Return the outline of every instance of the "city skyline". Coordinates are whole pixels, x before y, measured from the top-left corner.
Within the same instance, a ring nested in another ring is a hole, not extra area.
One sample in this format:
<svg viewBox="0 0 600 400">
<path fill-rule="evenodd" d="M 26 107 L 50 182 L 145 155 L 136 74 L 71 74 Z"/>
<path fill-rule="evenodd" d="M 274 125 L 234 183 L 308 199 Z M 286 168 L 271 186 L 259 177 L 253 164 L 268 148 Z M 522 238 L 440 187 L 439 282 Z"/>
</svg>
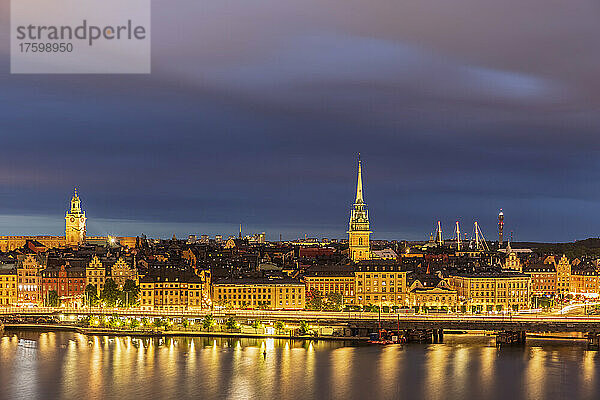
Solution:
<svg viewBox="0 0 600 400">
<path fill-rule="evenodd" d="M 235 224 L 203 223 L 195 223 L 138 221 L 122 219 L 99 218 L 91 221 L 91 228 L 87 228 L 87 236 L 112 235 L 139 236 L 143 234 L 148 237 L 159 238 L 169 238 L 174 235 L 180 238 L 185 238 L 189 235 L 200 235 L 205 234 L 210 236 L 221 235 L 225 237 L 235 236 L 236 231 L 232 229 Z M 0 226 L 19 225 L 12 232 L 0 232 L 0 236 L 5 235 L 54 235 L 59 234 L 54 225 L 56 219 L 52 216 L 16 216 L 0 215 Z M 345 239 L 344 230 L 340 236 L 338 228 L 332 227 L 328 230 L 315 233 L 308 231 L 298 233 L 293 230 L 265 231 L 263 224 L 262 232 L 266 233 L 267 240 L 275 241 L 279 239 L 288 240 L 304 237 Z M 437 231 L 443 225 L 442 236 L 445 240 L 456 239 L 456 229 L 453 224 L 443 224 L 438 220 L 429 234 L 433 237 L 438 235 Z M 356 187 L 356 197 L 354 207 L 356 207 L 356 203 L 363 204 L 363 188 L 360 153 L 358 153 L 358 183 Z M 393 240 L 424 241 L 430 237 L 417 238 L 405 237 L 386 237 L 381 234 L 375 234 L 372 240 Z M 471 221 L 455 220 L 463 226 L 461 236 L 461 240 L 467 240 L 472 236 L 468 227 Z M 261 232 L 261 224 L 245 226 L 244 234 Z M 483 232 L 489 241 L 497 241 L 498 230 L 494 231 L 485 229 Z M 512 241 L 514 231 L 510 230 L 505 240 Z M 504 211 L 500 208 L 500 215 L 502 215 L 502 229 L 504 226 Z M 76 186 L 75 186 L 73 201 L 76 197 L 79 203 Z M 241 231 L 244 227 L 243 222 L 236 226 Z M 541 240 L 520 240 L 531 242 L 544 242 Z M 198 231 L 198 226 L 207 228 Z M 589 237 L 582 237 L 576 239 L 584 239 Z M 472 222 L 478 221 L 475 217 Z"/>
</svg>

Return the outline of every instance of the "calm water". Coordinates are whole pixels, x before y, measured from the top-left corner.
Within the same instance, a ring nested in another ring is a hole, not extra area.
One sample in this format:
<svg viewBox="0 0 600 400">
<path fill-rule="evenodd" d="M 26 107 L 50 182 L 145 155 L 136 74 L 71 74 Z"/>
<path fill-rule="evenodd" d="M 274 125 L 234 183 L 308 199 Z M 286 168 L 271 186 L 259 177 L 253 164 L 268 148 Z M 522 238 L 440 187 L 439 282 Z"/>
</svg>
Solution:
<svg viewBox="0 0 600 400">
<path fill-rule="evenodd" d="M 585 343 L 530 340 L 526 347 L 497 349 L 492 338 L 484 337 L 446 335 L 444 344 L 419 345 L 361 346 L 338 342 L 312 342 L 278 340 L 186 338 L 137 340 L 129 338 L 88 337 L 84 335 L 68 333 L 16 332 L 7 331 L 0 340 L 0 399 L 107 399 L 158 398 L 246 399 L 253 398 L 276 399 L 482 399 L 600 399 L 600 354 L 585 350 Z"/>
</svg>

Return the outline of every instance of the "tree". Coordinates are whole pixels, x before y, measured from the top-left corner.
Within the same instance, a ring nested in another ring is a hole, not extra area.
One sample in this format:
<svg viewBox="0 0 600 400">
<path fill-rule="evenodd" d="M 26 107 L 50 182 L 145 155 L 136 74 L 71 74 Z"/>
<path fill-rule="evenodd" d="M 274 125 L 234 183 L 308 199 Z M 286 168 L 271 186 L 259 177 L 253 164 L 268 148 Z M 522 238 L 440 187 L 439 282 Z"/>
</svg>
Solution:
<svg viewBox="0 0 600 400">
<path fill-rule="evenodd" d="M 165 321 L 163 319 L 159 318 L 155 318 L 153 322 L 153 324 L 156 328 L 160 328 L 164 326 L 165 325 Z"/>
<path fill-rule="evenodd" d="M 309 325 L 306 321 L 302 320 L 301 320 L 299 324 L 299 327 L 300 335 L 304 335 L 308 334 L 310 327 L 309 329 Z"/>
<path fill-rule="evenodd" d="M 326 310 L 331 311 L 340 311 L 342 310 L 343 302 L 343 298 L 341 294 L 339 293 L 330 293 L 327 295 Z"/>
<path fill-rule="evenodd" d="M 120 295 L 120 291 L 117 286 L 113 279 L 109 278 L 106 279 L 104 287 L 101 294 L 101 299 L 105 302 L 107 306 L 111 307 L 115 307 L 119 301 Z"/>
<path fill-rule="evenodd" d="M 190 325 L 190 323 L 188 319 L 184 318 L 181 319 L 181 324 L 184 329 L 187 329 Z"/>
<path fill-rule="evenodd" d="M 276 330 L 278 333 L 282 331 L 283 330 L 285 325 L 284 324 L 282 321 L 276 321 L 274 326 Z"/>
<path fill-rule="evenodd" d="M 323 297 L 321 293 L 316 289 L 311 289 L 306 295 L 306 309 L 308 310 L 321 311 L 323 307 Z"/>
<path fill-rule="evenodd" d="M 84 295 L 85 293 L 85 298 L 88 305 L 92 307 L 97 305 L 99 301 L 99 299 L 96 286 L 92 284 L 88 284 L 85 288 Z"/>
<path fill-rule="evenodd" d="M 111 328 L 115 328 L 120 326 L 121 324 L 121 322 L 118 316 L 114 315 L 110 317 L 109 321 L 109 325 Z"/>
<path fill-rule="evenodd" d="M 124 284 L 122 289 L 123 295 L 122 295 L 124 307 L 129 307 L 137 304 L 139 299 L 138 299 L 140 291 L 140 287 L 131 279 L 127 279 Z"/>
<path fill-rule="evenodd" d="M 262 325 L 260 321 L 259 320 L 255 320 L 253 321 L 251 326 L 255 329 L 255 333 L 257 333 L 258 330 L 261 326 Z"/>
<path fill-rule="evenodd" d="M 212 315 L 213 314 L 207 314 L 202 320 L 202 324 L 204 329 L 210 331 L 212 327 L 217 323 Z"/>
<path fill-rule="evenodd" d="M 231 318 L 228 318 L 225 324 L 227 330 L 228 329 L 229 331 L 236 330 L 238 327 L 238 325 L 236 321 L 233 317 L 229 317 Z"/>
<path fill-rule="evenodd" d="M 50 307 L 59 307 L 60 303 L 60 300 L 58 294 L 56 290 L 52 290 L 48 292 L 47 299 L 47 305 Z"/>
</svg>

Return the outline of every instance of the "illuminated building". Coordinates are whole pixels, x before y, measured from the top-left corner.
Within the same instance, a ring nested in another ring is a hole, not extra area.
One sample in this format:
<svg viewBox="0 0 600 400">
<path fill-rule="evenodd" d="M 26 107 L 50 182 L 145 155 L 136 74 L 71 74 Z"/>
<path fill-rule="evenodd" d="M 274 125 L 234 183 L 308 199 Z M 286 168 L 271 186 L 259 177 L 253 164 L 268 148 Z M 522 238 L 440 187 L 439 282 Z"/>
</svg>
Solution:
<svg viewBox="0 0 600 400">
<path fill-rule="evenodd" d="M 42 271 L 42 300 L 47 299 L 50 291 L 56 291 L 62 304 L 69 306 L 77 306 L 82 304 L 86 281 L 86 275 L 85 261 L 76 259 L 69 260 L 49 259 L 47 268 Z"/>
<path fill-rule="evenodd" d="M 66 245 L 71 246 L 80 245 L 85 241 L 86 231 L 86 219 L 85 212 L 81 208 L 81 203 L 76 188 L 71 201 L 71 206 L 70 210 L 65 217 L 66 224 L 65 229 L 65 237 Z"/>
<path fill-rule="evenodd" d="M 0 251 L 5 252 L 15 250 L 21 248 L 26 245 L 27 241 L 36 241 L 42 244 L 48 248 L 56 248 L 61 247 L 65 245 L 65 238 L 62 236 L 0 236 Z"/>
<path fill-rule="evenodd" d="M 355 300 L 355 281 L 354 268 L 351 266 L 334 265 L 334 266 L 325 265 L 327 266 L 317 266 L 309 268 L 304 277 L 306 288 L 306 292 L 313 290 L 317 290 L 321 295 L 326 296 L 331 293 L 337 293 L 343 296 L 343 304 L 354 304 Z"/>
<path fill-rule="evenodd" d="M 41 293 L 41 273 L 42 267 L 35 255 L 30 254 L 23 257 L 18 264 L 17 268 L 18 286 L 18 305 L 36 305 L 41 304 L 42 300 Z"/>
<path fill-rule="evenodd" d="M 357 263 L 355 273 L 355 285 L 356 297 L 355 304 L 360 305 L 405 306 L 408 301 L 408 293 L 406 277 L 407 273 L 402 264 L 395 261 L 383 260 L 370 260 Z"/>
<path fill-rule="evenodd" d="M 88 241 L 91 243 L 103 245 L 120 243 L 118 244 L 131 248 L 136 248 L 136 237 L 108 237 L 104 236 L 92 237 L 86 237 L 86 223 L 87 219 L 85 213 L 81 208 L 81 202 L 76 190 L 71 200 L 70 209 L 66 214 L 65 219 L 65 236 L 50 236 L 46 235 L 38 236 L 31 236 L 27 235 L 19 236 L 0 236 L 0 251 L 5 252 L 15 250 L 23 247 L 27 245 L 28 241 L 37 243 L 46 248 L 57 248 L 66 246 L 76 246 Z"/>
<path fill-rule="evenodd" d="M 513 272 L 508 273 L 480 273 L 466 274 L 462 273 L 450 275 L 448 280 L 450 287 L 456 290 L 458 294 L 458 299 L 461 304 L 461 311 L 477 312 L 484 311 L 502 311 L 526 309 L 530 308 L 530 279 L 529 275 Z"/>
<path fill-rule="evenodd" d="M 556 293 L 556 280 L 557 276 L 556 271 L 556 267 L 554 263 L 538 263 L 525 266 L 523 272 L 527 274 L 531 277 L 531 296 L 538 296 L 553 297 Z"/>
<path fill-rule="evenodd" d="M 16 305 L 18 300 L 17 289 L 17 272 L 15 266 L 12 264 L 7 264 L 3 265 L 0 265 L 0 306 L 12 306 Z"/>
<path fill-rule="evenodd" d="M 162 311 L 184 311 L 188 310 L 201 309 L 206 300 L 203 296 L 207 295 L 204 290 L 201 278 L 192 272 L 166 268 L 162 268 L 161 270 L 147 274 L 140 281 L 140 306 L 142 310 L 151 311 L 155 310 Z"/>
<path fill-rule="evenodd" d="M 512 251 L 510 247 L 510 242 L 509 242 L 506 249 L 506 253 L 507 255 L 503 266 L 503 270 L 519 272 L 523 272 L 520 260 L 516 252 Z"/>
<path fill-rule="evenodd" d="M 411 272 L 407 276 L 408 292 L 409 292 L 407 305 L 419 312 L 431 309 L 437 310 L 456 311 L 458 304 L 458 300 L 457 291 L 451 288 L 446 280 L 442 278 L 441 274 L 430 274 L 428 267 L 427 272 L 423 274 L 416 271 Z"/>
<path fill-rule="evenodd" d="M 304 309 L 305 305 L 305 284 L 295 279 L 284 276 L 274 278 L 264 277 L 225 278 L 212 283 L 212 298 L 213 304 L 233 308 L 253 308 L 276 309 Z"/>
<path fill-rule="evenodd" d="M 565 295 L 570 292 L 571 269 L 571 265 L 567 257 L 564 254 L 556 265 L 556 293 L 559 295 Z"/>
<path fill-rule="evenodd" d="M 356 196 L 354 205 L 351 211 L 348 234 L 349 236 L 349 256 L 353 262 L 371 259 L 370 248 L 370 226 L 367 208 L 363 198 L 362 167 L 360 157 L 358 163 L 358 170 Z"/>
<path fill-rule="evenodd" d="M 593 263 L 587 260 L 572 265 L 570 280 L 570 292 L 575 295 L 581 295 L 593 297 L 597 297 L 600 292 L 600 281 L 596 267 Z"/>
<path fill-rule="evenodd" d="M 456 311 L 458 304 L 458 296 L 457 291 L 448 287 L 440 286 L 436 286 L 434 287 L 419 287 L 411 290 L 409 296 L 409 306 L 415 308 L 420 308 L 421 310 L 432 309 L 441 309 L 451 311 Z"/>
<path fill-rule="evenodd" d="M 137 270 L 132 266 L 127 263 L 123 257 L 120 257 L 110 268 L 111 277 L 120 289 L 121 289 L 127 280 L 131 280 L 138 283 L 138 279 Z"/>
<path fill-rule="evenodd" d="M 96 288 L 98 296 L 103 289 L 105 284 L 106 278 L 106 268 L 97 256 L 98 255 L 94 255 L 89 263 L 86 267 L 86 285 L 94 285 Z"/>
</svg>

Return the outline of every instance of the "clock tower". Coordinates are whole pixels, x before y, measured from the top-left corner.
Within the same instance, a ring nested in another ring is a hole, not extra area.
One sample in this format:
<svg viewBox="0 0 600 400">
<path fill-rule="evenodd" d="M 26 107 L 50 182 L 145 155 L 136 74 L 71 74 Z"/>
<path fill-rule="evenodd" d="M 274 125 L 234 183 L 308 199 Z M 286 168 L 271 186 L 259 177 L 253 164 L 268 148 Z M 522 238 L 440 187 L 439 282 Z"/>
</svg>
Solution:
<svg viewBox="0 0 600 400">
<path fill-rule="evenodd" d="M 67 246 L 73 246 L 82 244 L 85 240 L 86 230 L 86 219 L 85 212 L 81 208 L 81 202 L 76 189 L 75 190 L 71 202 L 71 207 L 69 212 L 67 212 L 65 219 L 66 220 L 65 237 Z"/>
<path fill-rule="evenodd" d="M 358 172 L 356 196 L 355 202 L 351 212 L 349 227 L 349 255 L 352 261 L 367 260 L 371 258 L 370 245 L 370 233 L 371 235 L 368 213 L 363 197 L 362 170 L 360 156 L 359 154 L 358 167 Z"/>
</svg>

